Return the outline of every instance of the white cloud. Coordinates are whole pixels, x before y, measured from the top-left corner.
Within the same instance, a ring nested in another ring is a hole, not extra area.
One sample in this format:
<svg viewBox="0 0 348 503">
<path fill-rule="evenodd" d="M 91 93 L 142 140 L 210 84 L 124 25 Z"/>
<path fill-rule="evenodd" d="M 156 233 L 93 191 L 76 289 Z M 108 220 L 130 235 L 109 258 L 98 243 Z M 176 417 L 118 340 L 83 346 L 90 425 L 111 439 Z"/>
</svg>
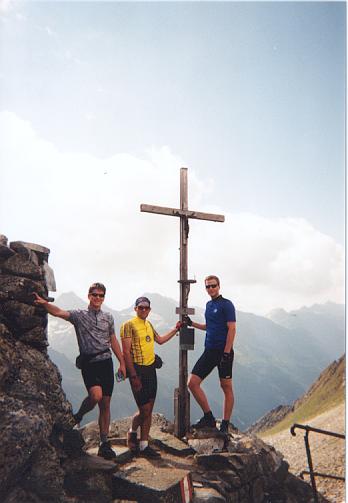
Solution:
<svg viewBox="0 0 348 503">
<path fill-rule="evenodd" d="M 11 10 L 13 6 L 14 3 L 13 0 L 0 0 L 0 14 L 3 13 L 5 13 Z"/>
<path fill-rule="evenodd" d="M 11 239 L 36 242 L 51 248 L 51 264 L 55 271 L 59 292 L 73 290 L 84 297 L 88 284 L 96 280 L 105 282 L 108 288 L 108 304 L 116 308 L 124 308 L 145 291 L 159 292 L 167 296 L 178 297 L 179 255 L 179 222 L 177 218 L 140 213 L 140 203 L 179 207 L 179 169 L 185 163 L 167 147 L 149 149 L 143 159 L 123 152 L 103 160 L 88 155 L 59 152 L 54 146 L 38 136 L 29 123 L 7 111 L 0 114 L 1 149 L 0 200 L 1 232 Z M 233 299 L 238 309 L 264 313 L 275 307 L 293 308 L 329 300 L 343 303 L 344 275 L 344 255 L 342 247 L 331 238 L 319 232 L 305 220 L 289 218 L 271 219 L 251 214 L 227 214 L 225 223 L 190 221 L 189 254 L 190 276 L 196 275 L 198 284 L 191 287 L 190 305 L 204 305 L 206 297 L 202 283 L 206 274 L 211 273 L 221 276 L 223 294 Z M 194 170 L 189 169 L 189 203 L 190 209 L 224 214 L 223 208 L 208 206 L 209 194 L 214 193 L 214 180 L 202 180 Z"/>
</svg>

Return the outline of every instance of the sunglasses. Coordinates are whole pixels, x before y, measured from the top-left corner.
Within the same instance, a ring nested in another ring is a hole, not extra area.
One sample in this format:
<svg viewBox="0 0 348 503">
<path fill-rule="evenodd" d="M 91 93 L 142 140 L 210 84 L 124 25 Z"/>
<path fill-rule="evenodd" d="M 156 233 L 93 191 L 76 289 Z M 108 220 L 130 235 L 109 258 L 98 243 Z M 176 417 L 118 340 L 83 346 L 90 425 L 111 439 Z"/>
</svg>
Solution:
<svg viewBox="0 0 348 503">
<path fill-rule="evenodd" d="M 209 284 L 205 285 L 205 287 L 206 289 L 215 288 L 219 285 L 217 284 Z"/>
<path fill-rule="evenodd" d="M 146 311 L 150 309 L 150 306 L 137 306 L 137 309 L 141 311 Z"/>
<path fill-rule="evenodd" d="M 95 298 L 104 298 L 105 296 L 104 294 L 92 293 L 90 295 Z"/>
</svg>

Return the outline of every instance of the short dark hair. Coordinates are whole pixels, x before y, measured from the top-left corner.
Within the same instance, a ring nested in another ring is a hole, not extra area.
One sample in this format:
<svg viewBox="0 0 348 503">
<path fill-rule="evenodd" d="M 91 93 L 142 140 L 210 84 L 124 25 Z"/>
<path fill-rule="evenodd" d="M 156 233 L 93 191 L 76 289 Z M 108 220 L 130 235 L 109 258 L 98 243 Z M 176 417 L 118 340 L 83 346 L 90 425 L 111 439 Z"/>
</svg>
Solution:
<svg viewBox="0 0 348 503">
<path fill-rule="evenodd" d="M 101 283 L 97 282 L 95 283 L 93 283 L 89 288 L 88 294 L 91 294 L 94 290 L 98 289 L 103 291 L 103 292 L 105 296 L 106 291 L 106 287 Z"/>
<path fill-rule="evenodd" d="M 220 281 L 218 277 L 214 275 L 210 275 L 206 277 L 204 281 L 206 282 L 208 280 L 215 280 L 220 287 Z"/>
<path fill-rule="evenodd" d="M 137 298 L 135 302 L 135 307 L 136 307 L 140 304 L 144 304 L 142 303 L 148 304 L 149 308 L 150 306 L 150 301 L 147 297 L 143 296 L 138 298 Z"/>
</svg>

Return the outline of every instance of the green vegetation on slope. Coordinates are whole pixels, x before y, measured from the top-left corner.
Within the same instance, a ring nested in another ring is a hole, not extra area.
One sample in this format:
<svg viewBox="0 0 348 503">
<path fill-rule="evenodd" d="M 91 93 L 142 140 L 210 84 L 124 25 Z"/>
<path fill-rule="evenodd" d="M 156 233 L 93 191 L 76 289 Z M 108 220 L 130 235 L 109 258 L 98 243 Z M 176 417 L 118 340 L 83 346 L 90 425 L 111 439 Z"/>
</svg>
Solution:
<svg viewBox="0 0 348 503">
<path fill-rule="evenodd" d="M 271 428 L 258 434 L 262 438 L 273 435 L 291 427 L 294 423 L 298 423 L 302 424 L 307 422 L 314 417 L 332 408 L 341 403 L 345 400 L 345 354 L 339 361 L 332 364 L 322 373 L 305 395 L 294 404 L 295 410 L 287 415 L 284 419 Z"/>
</svg>

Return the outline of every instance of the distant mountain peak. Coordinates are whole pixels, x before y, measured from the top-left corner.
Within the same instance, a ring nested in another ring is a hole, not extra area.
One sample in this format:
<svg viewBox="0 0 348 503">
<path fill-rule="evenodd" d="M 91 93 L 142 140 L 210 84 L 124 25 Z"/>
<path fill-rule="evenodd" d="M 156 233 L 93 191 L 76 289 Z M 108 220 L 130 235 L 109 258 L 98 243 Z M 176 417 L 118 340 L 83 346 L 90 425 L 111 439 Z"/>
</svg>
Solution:
<svg viewBox="0 0 348 503">
<path fill-rule="evenodd" d="M 55 301 L 56 304 L 62 309 L 86 309 L 87 305 L 88 305 L 86 301 L 82 300 L 77 294 L 71 291 L 69 292 L 65 292 L 60 295 L 59 296 Z"/>
</svg>

